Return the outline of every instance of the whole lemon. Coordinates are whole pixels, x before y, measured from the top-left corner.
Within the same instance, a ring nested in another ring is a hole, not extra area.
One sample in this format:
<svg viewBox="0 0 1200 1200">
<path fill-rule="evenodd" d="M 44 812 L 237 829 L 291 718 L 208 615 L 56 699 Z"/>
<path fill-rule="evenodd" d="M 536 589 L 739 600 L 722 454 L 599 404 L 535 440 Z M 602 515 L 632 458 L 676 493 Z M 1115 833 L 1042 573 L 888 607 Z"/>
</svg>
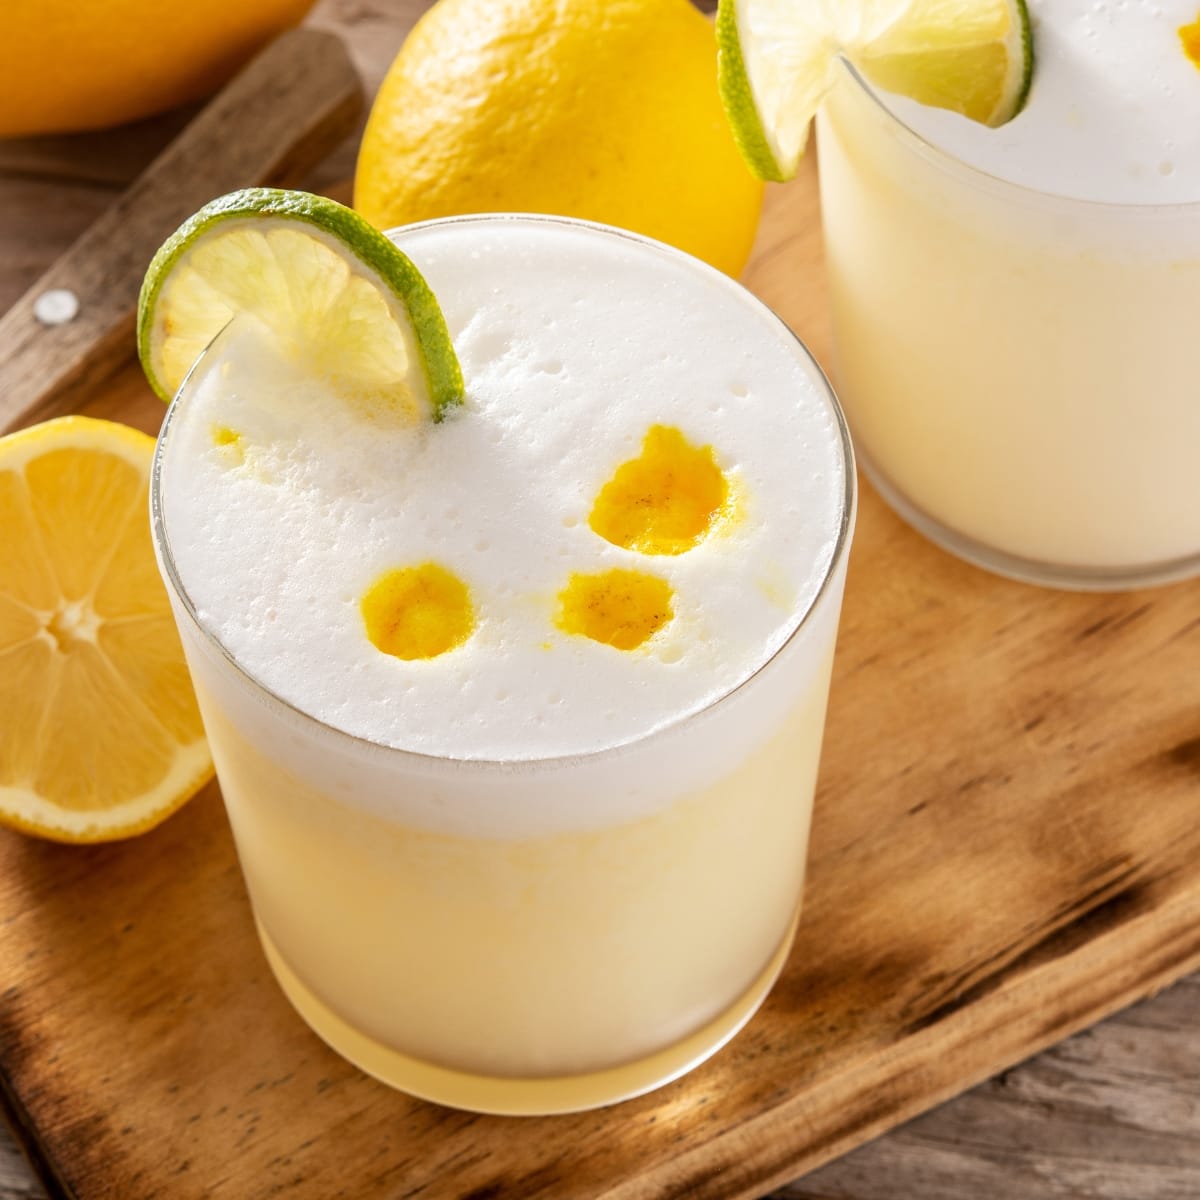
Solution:
<svg viewBox="0 0 1200 1200">
<path fill-rule="evenodd" d="M 716 47 L 712 24 L 687 0 L 439 0 L 411 31 L 377 95 L 362 141 L 355 185 L 355 208 L 382 229 L 429 218 L 473 212 L 539 212 L 586 218 L 631 229 L 682 248 L 735 276 L 749 257 L 762 202 L 762 186 L 745 170 L 724 118 L 716 81 Z"/>
<path fill-rule="evenodd" d="M 211 93 L 277 32 L 300 21 L 313 0 L 34 0 L 3 0 L 0 24 L 0 137 L 91 130 L 139 119 Z"/>
</svg>

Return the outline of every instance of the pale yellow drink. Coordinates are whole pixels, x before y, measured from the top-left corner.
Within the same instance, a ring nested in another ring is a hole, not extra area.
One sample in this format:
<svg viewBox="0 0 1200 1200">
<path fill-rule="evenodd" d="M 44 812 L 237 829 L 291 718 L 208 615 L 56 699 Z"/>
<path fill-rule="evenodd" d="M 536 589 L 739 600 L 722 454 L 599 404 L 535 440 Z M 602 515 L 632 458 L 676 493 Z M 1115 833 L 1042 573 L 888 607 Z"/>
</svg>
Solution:
<svg viewBox="0 0 1200 1200">
<path fill-rule="evenodd" d="M 420 1096 L 490 1112 L 552 1112 L 606 1103 L 661 1084 L 711 1054 L 750 1017 L 781 967 L 798 912 L 829 675 L 853 512 L 853 470 L 835 402 L 811 360 L 779 322 L 729 280 L 668 249 L 580 224 L 494 217 L 418 226 L 395 235 L 438 293 L 467 377 L 468 410 L 404 450 L 404 429 L 378 429 L 365 441 L 345 410 L 325 429 L 320 395 L 288 376 L 275 406 L 264 360 L 231 348 L 195 375 L 172 410 L 155 474 L 159 547 L 264 946 L 277 977 L 300 1013 L 333 1047 L 385 1081 Z M 662 557 L 611 545 L 589 527 L 590 500 L 651 425 L 665 421 L 711 445 L 731 484 L 727 512 L 693 549 Z M 400 664 L 367 645 L 355 599 L 392 554 L 408 560 L 434 552 L 470 584 L 479 624 L 466 645 L 420 664 Z M 641 568 L 672 586 L 673 618 L 638 649 L 624 650 L 564 631 L 557 622 L 558 584 L 573 571 L 615 564 Z M 403 480 L 431 501 L 344 502 L 348 469 L 370 474 L 376 442 L 404 460 Z M 205 448 L 216 414 L 227 431 L 233 397 L 258 395 L 263 411 Z M 513 460 L 554 445 L 532 513 L 527 480 Z M 559 443 L 558 430 L 611 397 L 575 445 Z M 205 522 L 195 508 L 218 505 L 227 478 L 239 512 Z M 303 439 L 310 417 L 324 429 L 308 455 L 271 438 Z M 492 436 L 527 416 L 532 422 L 514 444 Z M 271 563 L 273 515 L 287 527 Z M 360 448 L 330 472 L 329 463 L 350 443 Z M 318 530 L 332 504 L 337 536 Z M 655 333 L 668 310 L 676 329 Z"/>
<path fill-rule="evenodd" d="M 918 528 L 966 558 L 1016 577 L 1065 586 L 1105 588 L 1166 580 L 1200 571 L 1200 416 L 1195 352 L 1200 283 L 1200 71 L 1185 58 L 1177 27 L 1197 14 L 1192 0 L 1105 6 L 1083 0 L 1033 3 L 1036 66 L 1029 106 L 1010 124 L 996 130 L 867 89 L 847 67 L 818 119 L 822 205 L 835 333 L 837 382 L 864 466 L 888 499 Z"/>
</svg>

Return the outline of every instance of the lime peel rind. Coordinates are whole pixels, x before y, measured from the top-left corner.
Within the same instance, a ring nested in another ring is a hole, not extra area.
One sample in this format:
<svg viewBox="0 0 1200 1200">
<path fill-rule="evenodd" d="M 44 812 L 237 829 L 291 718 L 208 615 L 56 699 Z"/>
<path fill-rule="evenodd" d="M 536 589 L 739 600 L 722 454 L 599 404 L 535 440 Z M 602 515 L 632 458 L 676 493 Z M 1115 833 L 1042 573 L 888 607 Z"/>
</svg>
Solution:
<svg viewBox="0 0 1200 1200">
<path fill-rule="evenodd" d="M 810 94 L 811 111 L 805 103 L 799 114 L 808 113 L 794 147 L 779 147 L 757 101 L 742 43 L 743 30 L 738 23 L 753 0 L 719 0 L 716 20 L 719 89 L 732 135 L 753 175 L 768 182 L 785 182 L 795 176 L 807 144 L 807 126 L 816 110 L 811 95 L 824 95 L 831 83 Z M 1009 71 L 997 104 L 987 114 L 963 114 L 992 127 L 1002 126 L 1019 114 L 1027 102 L 1033 82 L 1034 56 L 1032 28 L 1026 0 L 1002 0 L 1010 16 L 1008 35 L 1001 41 L 965 45 L 955 52 L 965 52 L 983 45 L 1004 44 L 1009 62 L 1017 69 Z M 861 62 L 854 48 L 835 43 L 834 54 L 845 58 L 870 79 L 869 54 Z"/>
<path fill-rule="evenodd" d="M 1032 88 L 1035 58 L 1034 54 L 1032 25 L 1026 0 L 1015 0 L 1019 19 L 1019 42 L 1023 72 L 1021 83 L 1009 112 L 1005 115 L 994 118 L 994 125 L 1002 125 L 1015 117 L 1025 108 Z"/>
<path fill-rule="evenodd" d="M 175 389 L 161 379 L 155 365 L 162 333 L 157 325 L 157 304 L 163 288 L 180 261 L 199 241 L 229 221 L 292 221 L 304 223 L 337 245 L 394 298 L 409 321 L 433 421 L 440 421 L 465 398 L 462 374 L 441 309 L 428 285 L 412 261 L 372 225 L 354 211 L 330 199 L 303 192 L 269 188 L 247 188 L 226 195 L 209 202 L 189 218 L 158 250 L 148 268 L 139 297 L 137 321 L 138 353 L 149 384 L 160 398 L 169 402 Z"/>
<path fill-rule="evenodd" d="M 717 12 L 715 26 L 718 49 L 718 87 L 727 113 L 741 113 L 742 120 L 729 120 L 732 135 L 743 157 L 757 178 L 770 182 L 784 182 L 791 177 L 780 164 L 772 148 L 755 102 L 737 28 L 738 15 L 737 8 L 738 0 L 721 0 Z"/>
</svg>

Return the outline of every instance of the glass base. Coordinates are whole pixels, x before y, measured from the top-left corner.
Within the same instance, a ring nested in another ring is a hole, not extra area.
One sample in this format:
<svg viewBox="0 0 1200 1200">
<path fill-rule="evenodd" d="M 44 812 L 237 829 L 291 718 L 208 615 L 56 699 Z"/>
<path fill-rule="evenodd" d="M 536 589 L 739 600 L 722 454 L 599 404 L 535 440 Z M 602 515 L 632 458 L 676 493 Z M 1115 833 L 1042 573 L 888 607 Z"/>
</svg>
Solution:
<svg viewBox="0 0 1200 1200">
<path fill-rule="evenodd" d="M 1068 566 L 1010 555 L 973 539 L 941 523 L 913 504 L 889 482 L 861 450 L 856 449 L 856 458 L 865 475 L 887 503 L 903 520 L 936 545 L 972 565 L 1020 582 L 1065 590 L 1093 592 L 1116 592 L 1171 583 L 1200 575 L 1200 553 L 1162 563 L 1115 568 L 1103 567 Z"/>
<path fill-rule="evenodd" d="M 376 1079 L 414 1097 L 469 1111 L 501 1115 L 548 1115 L 592 1109 L 635 1097 L 672 1081 L 702 1063 L 731 1039 L 758 1009 L 777 978 L 790 951 L 798 920 L 798 910 L 781 944 L 753 983 L 729 1008 L 690 1036 L 648 1057 L 607 1069 L 575 1076 L 536 1079 L 486 1077 L 446 1068 L 405 1055 L 359 1032 L 326 1006 L 288 967 L 260 923 L 257 928 L 269 964 L 281 988 L 302 1018 L 334 1051 Z"/>
</svg>

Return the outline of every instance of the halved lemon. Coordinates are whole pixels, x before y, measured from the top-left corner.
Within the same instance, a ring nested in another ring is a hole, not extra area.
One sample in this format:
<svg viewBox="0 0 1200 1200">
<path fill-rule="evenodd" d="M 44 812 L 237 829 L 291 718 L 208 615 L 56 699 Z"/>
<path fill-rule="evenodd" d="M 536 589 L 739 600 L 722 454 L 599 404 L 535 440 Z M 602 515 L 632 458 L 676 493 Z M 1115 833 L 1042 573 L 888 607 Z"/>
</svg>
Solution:
<svg viewBox="0 0 1200 1200">
<path fill-rule="evenodd" d="M 1022 109 L 1029 91 L 1034 67 L 1032 36 L 1025 0 L 720 0 L 717 19 L 719 87 L 734 137 L 753 172 L 762 179 L 783 181 L 795 175 L 818 104 L 834 84 L 840 58 L 848 59 L 873 85 L 928 105 L 949 109 L 990 127 L 1007 123 Z"/>
<path fill-rule="evenodd" d="M 461 371 L 438 303 L 415 265 L 379 231 L 351 210 L 327 198 L 303 192 L 256 188 L 235 192 L 208 203 L 182 225 L 159 249 L 148 268 L 139 299 L 138 350 L 148 381 L 159 396 L 169 401 L 207 345 L 235 315 L 250 314 L 273 332 L 313 374 L 328 379 L 337 390 L 357 400 L 439 420 L 464 397 Z"/>
<path fill-rule="evenodd" d="M 58 841 L 91 842 L 127 837 L 156 825 L 191 797 L 212 776 L 212 763 L 166 593 L 155 564 L 148 515 L 148 481 L 155 440 L 124 425 L 81 417 L 64 417 L 0 438 L 0 529 L 4 529 L 4 550 L 0 557 L 0 823 Z"/>
</svg>

